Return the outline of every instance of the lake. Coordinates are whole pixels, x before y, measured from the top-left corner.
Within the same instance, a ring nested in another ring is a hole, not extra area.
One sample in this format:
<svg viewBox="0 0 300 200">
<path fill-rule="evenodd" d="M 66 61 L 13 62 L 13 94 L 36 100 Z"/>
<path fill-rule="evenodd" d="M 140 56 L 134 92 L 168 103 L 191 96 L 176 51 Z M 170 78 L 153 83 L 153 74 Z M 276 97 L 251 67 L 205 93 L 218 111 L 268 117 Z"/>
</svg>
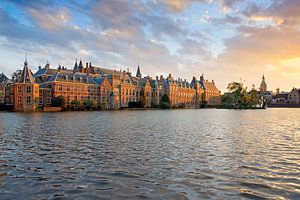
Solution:
<svg viewBox="0 0 300 200">
<path fill-rule="evenodd" d="M 189 110 L 156 110 L 134 111 L 93 112 L 31 113 L 0 113 L 0 199 L 158 199 L 300 199 L 300 109 L 276 108 L 263 110 L 231 110 L 211 109 Z"/>
</svg>

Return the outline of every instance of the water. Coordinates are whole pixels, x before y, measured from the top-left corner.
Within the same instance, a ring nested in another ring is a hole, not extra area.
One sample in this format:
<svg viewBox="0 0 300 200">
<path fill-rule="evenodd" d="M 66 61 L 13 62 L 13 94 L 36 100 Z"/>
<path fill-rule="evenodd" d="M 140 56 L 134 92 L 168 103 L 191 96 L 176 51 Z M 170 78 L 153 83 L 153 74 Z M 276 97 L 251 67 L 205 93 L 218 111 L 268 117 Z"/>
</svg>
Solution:
<svg viewBox="0 0 300 200">
<path fill-rule="evenodd" d="M 294 109 L 244 110 L 246 111 L 209 109 L 208 110 L 132 111 L 100 112 L 33 113 L 0 113 L 0 199 L 141 199 L 263 199 L 267 198 L 280 199 L 300 199 L 300 109 Z"/>
</svg>

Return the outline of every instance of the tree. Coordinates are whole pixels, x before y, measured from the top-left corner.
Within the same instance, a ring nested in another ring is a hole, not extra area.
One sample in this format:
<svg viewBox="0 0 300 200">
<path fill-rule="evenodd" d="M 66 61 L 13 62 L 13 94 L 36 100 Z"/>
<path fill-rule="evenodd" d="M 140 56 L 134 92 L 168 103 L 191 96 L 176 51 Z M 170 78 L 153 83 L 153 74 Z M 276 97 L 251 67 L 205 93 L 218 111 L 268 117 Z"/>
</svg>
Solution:
<svg viewBox="0 0 300 200">
<path fill-rule="evenodd" d="M 81 104 L 80 101 L 76 100 L 73 100 L 71 103 L 71 109 L 74 110 L 79 110 Z"/>
<path fill-rule="evenodd" d="M 52 106 L 57 107 L 64 107 L 66 103 L 66 101 L 65 96 L 64 98 L 61 94 L 60 96 L 54 97 L 51 102 Z"/>
<path fill-rule="evenodd" d="M 247 92 L 247 87 L 244 87 L 242 83 L 235 82 L 231 82 L 230 84 L 229 82 L 227 89 L 230 91 L 228 92 L 223 94 L 221 98 L 223 107 L 228 108 L 252 108 L 252 107 L 257 105 L 259 100 L 259 96 L 257 91 L 254 87 L 251 91 Z"/>
<path fill-rule="evenodd" d="M 21 78 L 22 72 L 22 70 L 17 70 L 13 73 L 12 73 L 11 77 L 12 75 L 12 80 L 14 83 L 19 82 L 17 81 Z"/>
<path fill-rule="evenodd" d="M 170 103 L 170 100 L 168 94 L 163 94 L 162 98 L 162 102 Z"/>
<path fill-rule="evenodd" d="M 84 109 L 91 110 L 92 109 L 96 109 L 97 105 L 97 102 L 92 100 L 84 100 L 83 103 Z"/>
<path fill-rule="evenodd" d="M 162 97 L 162 101 L 160 107 L 163 109 L 170 109 L 171 108 L 170 101 L 168 94 L 164 94 Z"/>
</svg>

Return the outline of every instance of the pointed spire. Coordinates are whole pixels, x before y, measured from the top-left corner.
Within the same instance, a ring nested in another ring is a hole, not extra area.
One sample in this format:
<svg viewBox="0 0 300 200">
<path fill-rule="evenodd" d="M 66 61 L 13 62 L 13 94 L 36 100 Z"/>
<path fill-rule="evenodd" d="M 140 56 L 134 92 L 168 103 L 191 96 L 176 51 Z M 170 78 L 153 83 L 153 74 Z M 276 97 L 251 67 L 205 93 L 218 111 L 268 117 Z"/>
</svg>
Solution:
<svg viewBox="0 0 300 200">
<path fill-rule="evenodd" d="M 201 77 L 200 75 L 200 80 L 203 81 L 204 81 L 204 74 L 202 73 Z"/>
<path fill-rule="evenodd" d="M 79 65 L 78 68 L 83 68 L 82 60 L 80 59 Z"/>
<path fill-rule="evenodd" d="M 18 83 L 29 83 L 34 84 L 34 80 L 33 75 L 31 71 L 28 66 L 27 57 L 27 55 L 24 62 L 24 65 L 22 73 L 20 79 L 19 78 Z"/>
<path fill-rule="evenodd" d="M 138 66 L 136 76 L 137 77 L 141 78 L 142 76 L 142 75 L 140 71 L 140 67 L 138 62 Z"/>
<path fill-rule="evenodd" d="M 78 68 L 77 57 L 74 65 L 74 70 L 77 70 Z"/>
<path fill-rule="evenodd" d="M 24 65 L 27 65 L 28 64 L 27 57 L 27 53 L 25 53 L 25 58 Z"/>
</svg>

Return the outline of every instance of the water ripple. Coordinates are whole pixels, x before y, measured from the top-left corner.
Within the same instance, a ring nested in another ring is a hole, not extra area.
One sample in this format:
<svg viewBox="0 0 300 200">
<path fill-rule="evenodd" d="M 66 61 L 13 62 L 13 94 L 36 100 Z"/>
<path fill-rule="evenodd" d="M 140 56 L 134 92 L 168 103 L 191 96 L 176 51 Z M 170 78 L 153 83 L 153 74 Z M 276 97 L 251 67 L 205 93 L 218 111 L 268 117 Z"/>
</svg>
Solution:
<svg viewBox="0 0 300 200">
<path fill-rule="evenodd" d="M 107 112 L 25 113 L 0 113 L 0 195 L 1 199 L 161 199 L 300 199 L 300 113 L 295 109 L 274 109 L 247 111 L 223 110 L 213 110 L 135 111 Z"/>
</svg>

